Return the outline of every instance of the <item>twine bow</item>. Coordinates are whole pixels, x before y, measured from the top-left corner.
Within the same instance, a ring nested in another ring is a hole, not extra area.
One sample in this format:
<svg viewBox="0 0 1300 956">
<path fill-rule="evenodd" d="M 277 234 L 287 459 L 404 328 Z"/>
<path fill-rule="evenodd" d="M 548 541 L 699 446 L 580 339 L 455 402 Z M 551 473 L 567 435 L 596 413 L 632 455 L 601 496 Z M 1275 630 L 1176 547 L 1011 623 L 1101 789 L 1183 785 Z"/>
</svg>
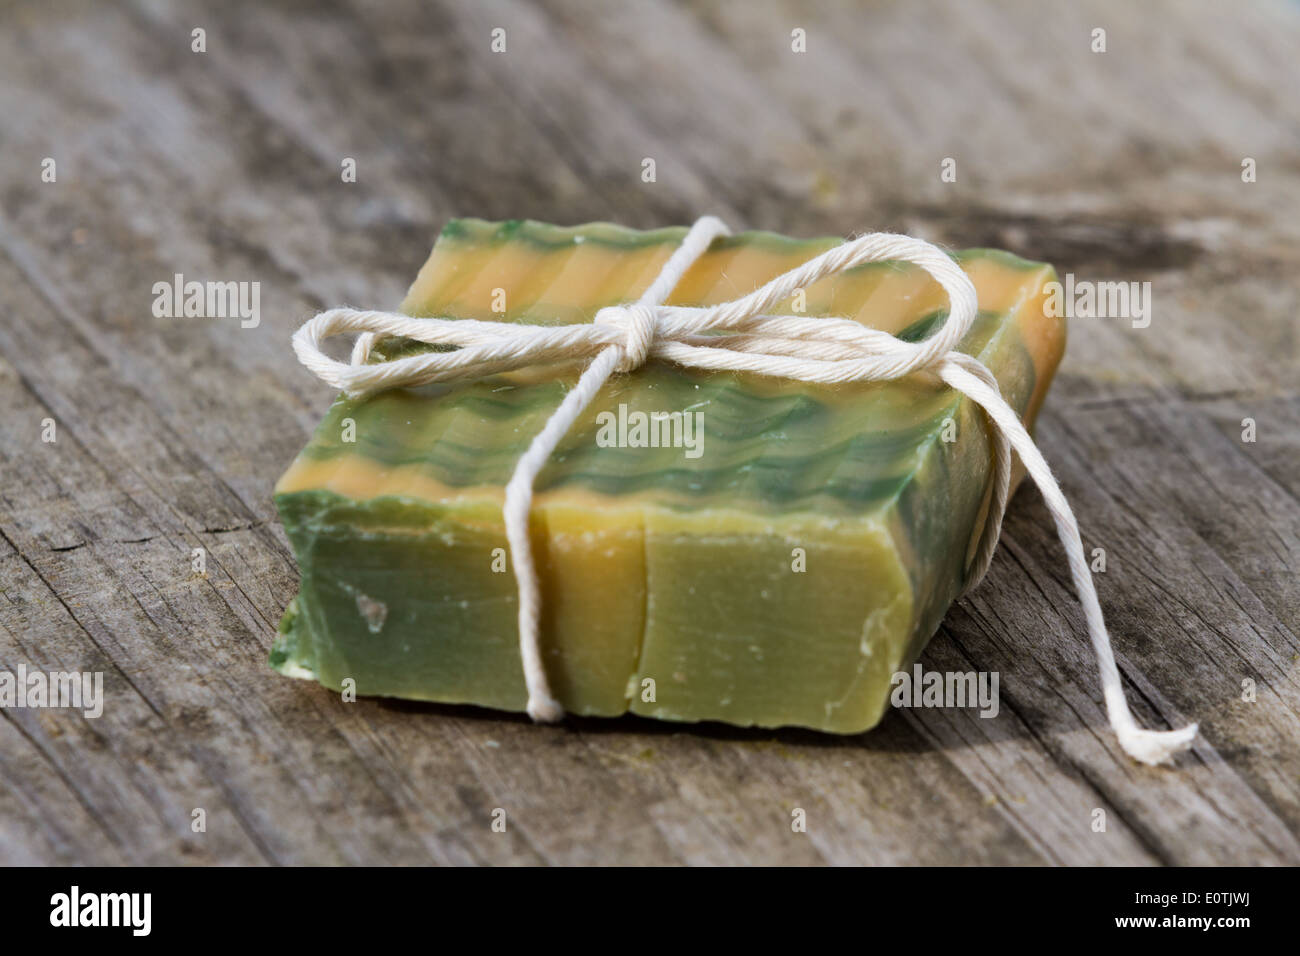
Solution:
<svg viewBox="0 0 1300 956">
<path fill-rule="evenodd" d="M 562 438 L 612 374 L 634 371 L 651 358 L 701 370 L 742 372 L 815 383 L 880 382 L 927 370 L 980 406 L 989 419 L 993 441 L 993 500 L 971 571 L 969 590 L 983 578 L 996 548 L 1008 495 L 1013 447 L 1044 497 L 1063 545 L 1097 660 L 1108 718 L 1124 751 L 1145 764 L 1160 764 L 1191 745 L 1198 729 L 1195 724 L 1167 732 L 1140 728 L 1129 710 L 1073 513 L 1048 466 L 1012 408 L 1002 399 L 996 379 L 980 361 L 955 349 L 974 321 L 978 306 L 975 285 L 947 254 L 920 239 L 888 233 L 867 234 L 826 251 L 741 298 L 705 308 L 663 305 L 683 275 L 717 237 L 730 234 L 724 222 L 706 216 L 695 223 L 646 292 L 635 303 L 601 308 L 591 324 L 541 326 L 460 319 L 414 318 L 396 313 L 337 308 L 320 313 L 297 330 L 292 341 L 301 363 L 352 398 L 391 387 L 482 378 L 523 367 L 586 359 L 586 368 L 518 462 L 505 491 L 504 520 L 519 596 L 519 639 L 530 714 L 536 721 L 558 721 L 565 711 L 552 695 L 538 645 L 540 594 L 528 531 L 534 481 Z M 824 277 L 878 261 L 905 261 L 921 267 L 943 287 L 951 303 L 946 322 L 928 338 L 913 344 L 847 319 L 768 314 L 772 307 Z M 371 345 L 381 333 L 454 348 L 368 364 Z M 319 347 L 326 337 L 360 332 L 348 364 L 329 358 Z"/>
</svg>

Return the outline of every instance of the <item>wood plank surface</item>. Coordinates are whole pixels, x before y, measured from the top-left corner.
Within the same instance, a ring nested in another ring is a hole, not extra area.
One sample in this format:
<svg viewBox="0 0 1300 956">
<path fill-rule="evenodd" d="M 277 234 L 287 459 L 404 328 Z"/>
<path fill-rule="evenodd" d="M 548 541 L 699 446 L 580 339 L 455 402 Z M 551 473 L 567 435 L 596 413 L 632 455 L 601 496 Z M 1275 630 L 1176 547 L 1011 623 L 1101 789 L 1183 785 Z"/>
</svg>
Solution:
<svg viewBox="0 0 1300 956">
<path fill-rule="evenodd" d="M 0 667 L 103 672 L 105 711 L 0 708 L 0 863 L 1300 864 L 1300 101 L 1294 95 L 1300 4 L 1260 3 L 850 3 L 521 0 L 253 3 L 44 0 L 6 5 L 0 23 Z M 1082 619 L 1046 509 L 1032 489 L 1015 496 L 989 579 L 954 608 L 921 660 L 926 669 L 999 672 L 1002 710 L 902 709 L 858 738 L 574 718 L 555 728 L 488 711 L 364 699 L 355 703 L 271 672 L 265 656 L 298 574 L 269 493 L 333 396 L 293 359 L 288 336 L 320 307 L 395 305 L 450 216 L 684 224 L 707 211 L 741 227 L 805 235 L 901 230 L 955 247 L 998 245 L 1084 279 L 1151 282 L 1152 323 L 1080 318 L 1038 428 L 1039 443 L 1077 512 L 1087 547 L 1106 549 L 1098 586 L 1130 700 L 1147 726 L 1202 722 L 1199 743 L 1172 768 L 1146 769 L 1125 758 L 1107 728 Z M 261 321 L 154 318 L 152 285 L 173 277 L 261 283 Z M 356 159 L 357 182 L 341 181 L 343 158 Z M 657 181 L 641 181 L 643 158 L 656 159 Z M 943 159 L 956 159 L 957 181 L 941 181 Z M 490 51 L 495 27 L 506 30 L 506 52 Z M 191 50 L 193 29 L 206 30 L 206 53 Z M 791 830 L 794 809 L 806 810 L 807 833 Z M 791 51 L 793 30 L 805 30 L 807 53 Z M 57 181 L 42 182 L 44 158 L 56 160 Z"/>
</svg>

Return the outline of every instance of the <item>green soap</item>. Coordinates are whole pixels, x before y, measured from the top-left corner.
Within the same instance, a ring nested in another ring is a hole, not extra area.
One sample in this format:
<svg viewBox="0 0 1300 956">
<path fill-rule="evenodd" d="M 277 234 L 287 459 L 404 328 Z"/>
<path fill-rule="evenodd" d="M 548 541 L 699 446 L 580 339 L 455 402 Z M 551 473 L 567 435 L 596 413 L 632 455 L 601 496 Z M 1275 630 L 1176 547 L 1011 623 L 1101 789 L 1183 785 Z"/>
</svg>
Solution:
<svg viewBox="0 0 1300 956">
<path fill-rule="evenodd" d="M 657 718 L 854 732 L 874 726 L 887 706 L 892 673 L 910 666 L 964 585 L 990 493 L 990 446 L 985 424 L 974 405 L 923 374 L 886 384 L 827 387 L 735 374 L 710 374 L 652 362 L 632 374 L 615 376 L 564 439 L 538 480 L 530 532 L 542 582 L 542 656 L 556 696 L 571 713 L 613 716 L 629 711 Z M 500 510 L 504 487 L 519 457 L 576 379 L 577 368 L 550 368 L 465 383 L 392 390 L 359 400 L 338 399 L 277 488 L 276 501 L 302 570 L 301 592 L 287 611 L 271 657 L 278 671 L 338 688 L 351 678 L 358 693 L 523 710 L 526 699 L 518 648 L 516 593 Z M 577 227 L 461 220 L 448 226 L 401 308 L 410 314 L 503 320 L 493 307 L 506 302 L 506 322 L 589 322 L 600 307 L 636 299 L 681 239 L 681 228 L 639 233 L 603 223 Z M 981 312 L 960 348 L 986 363 L 1012 407 L 1031 423 L 1064 348 L 1064 326 L 1041 308 L 1051 268 L 986 249 L 956 255 L 978 290 Z M 891 263 L 865 266 L 806 289 L 808 313 L 848 317 L 916 341 L 945 319 L 943 292 L 919 270 Z M 836 240 L 796 241 L 766 233 L 747 233 L 716 242 L 679 284 L 671 303 L 705 305 L 737 297 L 835 244 Z M 695 442 L 662 447 L 608 446 L 609 422 L 635 420 L 637 412 L 699 416 Z M 374 349 L 378 361 L 427 347 L 387 338 Z"/>
</svg>

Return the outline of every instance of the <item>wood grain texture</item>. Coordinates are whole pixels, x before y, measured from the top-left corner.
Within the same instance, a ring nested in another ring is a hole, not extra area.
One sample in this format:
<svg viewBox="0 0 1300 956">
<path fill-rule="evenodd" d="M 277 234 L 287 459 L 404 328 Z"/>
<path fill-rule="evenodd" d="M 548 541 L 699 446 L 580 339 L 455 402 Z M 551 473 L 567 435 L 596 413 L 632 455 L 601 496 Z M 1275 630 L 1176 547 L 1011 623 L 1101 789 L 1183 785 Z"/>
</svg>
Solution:
<svg viewBox="0 0 1300 956">
<path fill-rule="evenodd" d="M 57 3 L 7 5 L 0 21 L 0 667 L 103 671 L 107 704 L 97 720 L 66 710 L 0 710 L 0 863 L 899 863 L 1300 864 L 1300 102 L 1293 95 L 1297 4 L 911 3 L 803 5 L 791 2 L 532 2 Z M 617 221 L 641 227 L 688 222 L 707 210 L 740 225 L 806 236 L 892 228 L 957 246 L 998 245 L 1084 278 L 1151 281 L 1152 325 L 1080 318 L 1037 433 L 1092 547 L 1108 552 L 1099 588 L 1131 701 L 1149 726 L 1201 720 L 1201 741 L 1174 769 L 1148 770 L 1125 759 L 1106 728 L 1090 652 L 1046 510 L 1033 490 L 1015 497 L 988 581 L 953 609 L 922 660 L 927 669 L 999 671 L 1003 710 L 991 721 L 964 710 L 902 710 L 861 738 L 578 719 L 556 729 L 485 711 L 368 700 L 352 703 L 269 671 L 265 653 L 298 575 L 269 494 L 332 396 L 294 361 L 287 338 L 301 321 L 326 304 L 394 305 L 449 216 Z M 153 318 L 151 286 L 179 272 L 190 278 L 260 281 L 262 321 Z M 342 157 L 357 159 L 358 182 L 340 182 Z M 506 28 L 507 52 L 489 52 L 492 28 Z M 42 158 L 57 159 L 58 182 L 41 183 Z M 944 157 L 958 160 L 957 183 L 939 181 Z M 1092 28 L 1107 30 L 1107 53 L 1090 52 Z M 807 30 L 807 54 L 790 52 L 793 28 Z M 207 53 L 191 52 L 192 28 L 207 29 Z M 807 810 L 808 833 L 791 832 L 793 808 Z M 640 182 L 645 156 L 656 158 L 658 182 Z M 1245 156 L 1258 161 L 1258 182 L 1241 182 Z M 195 547 L 207 549 L 207 574 L 190 569 Z M 1258 441 L 1242 442 L 1242 418 L 1256 420 Z M 57 421 L 57 442 L 40 441 L 44 418 Z M 193 809 L 207 811 L 206 833 L 191 832 Z M 506 833 L 491 831 L 493 809 L 507 811 Z"/>
</svg>

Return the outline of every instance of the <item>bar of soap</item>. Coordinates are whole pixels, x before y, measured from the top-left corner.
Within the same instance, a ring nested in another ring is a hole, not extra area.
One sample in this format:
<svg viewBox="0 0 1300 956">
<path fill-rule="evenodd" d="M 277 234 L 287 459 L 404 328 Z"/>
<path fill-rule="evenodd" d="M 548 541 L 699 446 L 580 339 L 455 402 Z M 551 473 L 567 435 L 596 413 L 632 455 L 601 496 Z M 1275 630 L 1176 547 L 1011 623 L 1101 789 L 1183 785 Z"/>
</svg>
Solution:
<svg viewBox="0 0 1300 956">
<path fill-rule="evenodd" d="M 653 360 L 634 373 L 615 375 L 564 440 L 538 478 L 530 528 L 542 589 L 542 653 L 553 691 L 568 712 L 765 726 L 797 725 L 840 734 L 875 726 L 888 706 L 891 675 L 910 666 L 965 584 L 991 493 L 988 426 L 976 406 L 924 373 L 891 383 L 828 387 L 758 376 L 696 372 Z M 505 486 L 517 461 L 581 371 L 567 366 L 525 370 L 474 382 L 389 390 L 357 400 L 339 398 L 277 486 L 274 497 L 301 568 L 301 591 L 287 611 L 270 658 L 276 670 L 338 689 L 350 678 L 357 693 L 523 711 L 527 699 L 518 649 L 517 598 L 501 512 Z M 599 308 L 633 300 L 649 285 L 686 231 L 682 227 L 643 232 L 602 223 L 565 228 L 530 221 L 497 223 L 469 219 L 449 223 L 400 308 L 407 314 L 546 324 L 590 322 Z M 980 313 L 961 347 L 993 371 L 1009 404 L 1031 425 L 1064 349 L 1065 325 L 1043 309 L 1051 267 L 988 249 L 955 256 L 977 287 Z M 925 337 L 947 317 L 944 293 L 920 268 L 881 262 L 822 280 L 774 312 L 844 316 L 913 341 Z M 679 283 L 669 304 L 708 305 L 738 297 L 841 241 L 749 232 L 716 241 Z M 381 337 L 370 360 L 397 357 L 429 346 Z"/>
</svg>

